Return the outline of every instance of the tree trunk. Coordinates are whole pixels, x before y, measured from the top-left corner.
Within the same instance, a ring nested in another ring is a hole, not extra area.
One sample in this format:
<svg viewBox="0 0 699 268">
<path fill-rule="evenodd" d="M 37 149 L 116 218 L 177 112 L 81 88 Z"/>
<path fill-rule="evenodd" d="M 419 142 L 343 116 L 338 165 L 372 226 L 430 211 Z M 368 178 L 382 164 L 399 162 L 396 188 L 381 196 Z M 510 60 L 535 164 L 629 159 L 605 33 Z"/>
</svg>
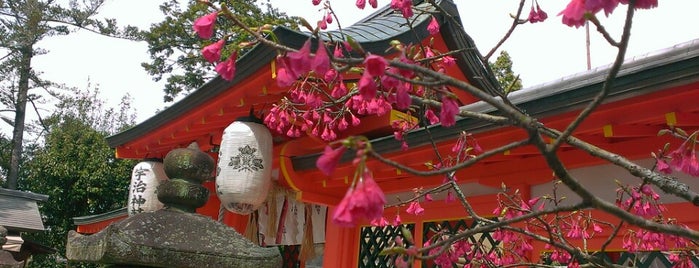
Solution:
<svg viewBox="0 0 699 268">
<path fill-rule="evenodd" d="M 7 187 L 10 189 L 17 189 L 19 173 L 19 166 L 22 155 L 23 143 L 23 137 L 25 125 L 25 120 L 27 100 L 31 68 L 31 62 L 33 54 L 33 47 L 31 46 L 26 46 L 21 49 L 21 58 L 19 74 L 18 89 L 15 111 L 15 116 L 12 143 L 10 164 L 10 168 L 7 179 Z"/>
</svg>

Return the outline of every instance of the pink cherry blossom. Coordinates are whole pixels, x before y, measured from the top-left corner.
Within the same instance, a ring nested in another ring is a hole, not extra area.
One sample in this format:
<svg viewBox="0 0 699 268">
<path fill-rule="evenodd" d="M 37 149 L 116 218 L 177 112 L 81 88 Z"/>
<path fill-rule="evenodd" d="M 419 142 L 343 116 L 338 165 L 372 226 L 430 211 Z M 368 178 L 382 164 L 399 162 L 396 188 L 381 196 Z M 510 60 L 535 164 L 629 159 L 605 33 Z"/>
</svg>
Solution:
<svg viewBox="0 0 699 268">
<path fill-rule="evenodd" d="M 343 116 L 338 122 L 337 125 L 337 129 L 341 131 L 342 131 L 346 130 L 349 126 L 349 125 L 347 121 Z"/>
<path fill-rule="evenodd" d="M 562 22 L 570 27 L 575 26 L 576 28 L 584 25 L 586 18 L 584 17 L 586 13 L 594 14 L 603 9 L 607 16 L 612 13 L 619 3 L 624 4 L 628 4 L 629 0 L 571 0 L 564 10 L 559 13 L 559 15 L 563 15 Z M 635 9 L 648 9 L 656 7 L 658 3 L 657 0 L 640 0 L 636 2 Z"/>
<path fill-rule="evenodd" d="M 443 126 L 448 127 L 453 126 L 455 123 L 456 116 L 459 112 L 459 107 L 455 100 L 446 96 L 442 97 L 442 105 L 440 113 L 440 121 Z"/>
<path fill-rule="evenodd" d="M 388 224 L 385 219 L 381 220 L 383 213 L 383 208 L 386 202 L 384 193 L 373 179 L 371 173 L 365 170 L 357 185 L 353 188 L 348 189 L 347 193 L 335 209 L 332 220 L 334 223 L 344 227 L 350 227 L 355 226 L 360 219 L 366 219 L 370 221 L 378 220 L 380 224 Z"/>
<path fill-rule="evenodd" d="M 439 122 L 439 118 L 436 115 L 433 110 L 429 109 L 427 109 L 425 113 L 425 117 L 430 123 L 431 124 L 435 124 Z"/>
<path fill-rule="evenodd" d="M 230 81 L 233 79 L 236 69 L 237 50 L 225 61 L 221 62 L 216 65 L 215 70 L 223 79 Z"/>
<path fill-rule="evenodd" d="M 353 114 L 350 114 L 351 122 L 352 126 L 356 126 L 360 124 L 361 120 Z"/>
<path fill-rule="evenodd" d="M 319 5 L 321 1 L 322 0 L 312 0 L 312 4 L 315 5 Z"/>
<path fill-rule="evenodd" d="M 340 159 L 346 150 L 346 146 L 341 146 L 335 149 L 334 149 L 328 145 L 325 148 L 323 153 L 317 160 L 316 165 L 321 172 L 326 175 L 330 176 L 338 164 Z"/>
<path fill-rule="evenodd" d="M 618 0 L 586 0 L 586 1 L 585 5 L 587 10 L 591 13 L 595 13 L 601 10 L 604 10 L 607 16 L 612 13 L 617 6 L 618 6 L 619 2 Z"/>
<path fill-rule="evenodd" d="M 672 173 L 672 169 L 668 163 L 663 159 L 655 159 L 657 160 L 656 165 L 656 169 L 660 172 L 664 174 L 670 174 Z"/>
<path fill-rule="evenodd" d="M 377 91 L 377 87 L 375 82 L 369 72 L 364 72 L 358 83 L 358 87 L 360 94 L 365 100 L 369 100 L 374 98 L 376 95 Z"/>
<path fill-rule="evenodd" d="M 697 154 L 694 148 L 696 145 L 692 142 L 690 142 L 691 137 L 683 143 L 680 147 L 673 151 L 668 154 L 671 159 L 669 165 L 676 170 L 689 174 L 693 176 L 699 176 L 699 160 L 697 160 Z"/>
<path fill-rule="evenodd" d="M 635 6 L 636 9 L 649 9 L 654 8 L 658 6 L 658 1 L 656 0 L 637 0 Z M 624 4 L 628 4 L 628 0 L 619 0 L 620 3 Z"/>
<path fill-rule="evenodd" d="M 446 196 L 445 201 L 446 203 L 450 203 L 454 201 L 456 201 L 456 199 L 452 191 L 448 191 Z"/>
<path fill-rule="evenodd" d="M 408 208 L 406 210 L 407 213 L 411 214 L 418 215 L 418 216 L 424 213 L 424 210 L 420 205 L 418 201 L 414 201 L 410 203 Z"/>
<path fill-rule="evenodd" d="M 371 220 L 370 224 L 373 226 L 382 227 L 388 226 L 389 224 L 389 223 L 386 218 L 383 217 L 379 217 L 381 218 Z"/>
<path fill-rule="evenodd" d="M 311 67 L 314 72 L 319 75 L 325 75 L 330 68 L 330 59 L 323 41 L 319 40 L 318 43 L 318 48 L 311 64 Z"/>
<path fill-rule="evenodd" d="M 688 159 L 684 159 L 686 163 L 681 167 L 683 167 L 681 171 L 685 173 L 696 177 L 699 176 L 699 161 L 697 158 L 697 153 L 693 151 Z"/>
<path fill-rule="evenodd" d="M 537 2 L 536 6 L 536 10 L 538 14 L 539 20 L 541 22 L 545 21 L 548 17 L 548 14 L 540 8 L 539 4 Z"/>
<path fill-rule="evenodd" d="M 405 85 L 402 83 L 396 78 L 388 75 L 380 76 L 381 84 L 384 88 L 389 89 L 390 89 Z M 386 73 L 394 74 L 395 75 L 399 75 L 399 71 L 397 68 L 391 67 L 390 68 L 386 70 Z"/>
<path fill-rule="evenodd" d="M 218 11 L 214 11 L 195 20 L 193 26 L 193 30 L 197 33 L 200 38 L 204 39 L 208 39 L 212 37 L 217 16 Z"/>
<path fill-rule="evenodd" d="M 277 85 L 283 88 L 288 87 L 294 84 L 299 76 L 289 67 L 289 58 L 285 56 L 278 56 L 276 62 L 276 71 L 277 75 L 276 77 Z"/>
<path fill-rule="evenodd" d="M 355 5 L 360 9 L 364 9 L 366 5 L 366 0 L 356 0 L 356 1 Z"/>
<path fill-rule="evenodd" d="M 572 0 L 566 7 L 563 11 L 562 11 L 557 15 L 562 15 L 562 22 L 567 25 L 572 27 L 573 26 L 577 28 L 584 25 L 585 21 L 584 15 L 586 11 L 585 4 L 585 0 Z"/>
<path fill-rule="evenodd" d="M 397 88 L 396 93 L 396 108 L 403 110 L 408 109 L 412 103 L 411 97 L 410 96 L 408 92 L 408 88 L 403 86 Z"/>
<path fill-rule="evenodd" d="M 532 6 L 527 20 L 531 23 L 533 23 L 542 22 L 542 21 L 539 15 L 539 12 L 536 11 L 534 6 Z"/>
<path fill-rule="evenodd" d="M 593 231 L 596 233 L 600 233 L 604 230 L 603 229 L 599 224 L 593 223 Z"/>
<path fill-rule="evenodd" d="M 349 188 L 345 195 L 338 205 L 335 207 L 332 218 L 332 222 L 337 225 L 343 227 L 352 227 L 356 225 L 357 218 L 355 216 L 351 211 L 352 209 L 351 198 L 352 200 L 353 189 Z"/>
<path fill-rule="evenodd" d="M 377 8 L 378 4 L 377 0 L 369 0 L 369 4 L 373 7 L 371 8 Z"/>
<path fill-rule="evenodd" d="M 366 70 L 365 74 L 366 73 L 374 77 L 383 75 L 388 64 L 385 58 L 381 56 L 375 55 L 370 55 L 365 59 L 364 63 Z"/>
<path fill-rule="evenodd" d="M 397 214 L 393 221 L 393 225 L 396 226 L 398 226 L 402 224 L 402 220 L 400 216 L 400 214 Z"/>
<path fill-rule="evenodd" d="M 390 4 L 390 7 L 401 12 L 404 18 L 409 18 L 413 16 L 412 5 L 412 0 L 392 0 Z"/>
<path fill-rule="evenodd" d="M 455 58 L 454 58 L 450 56 L 444 56 L 443 58 L 442 56 L 442 61 L 445 67 L 447 67 L 454 66 L 456 62 Z"/>
<path fill-rule="evenodd" d="M 333 51 L 333 56 L 336 58 L 340 58 L 344 57 L 343 46 L 337 45 L 335 47 Z"/>
<path fill-rule="evenodd" d="M 290 64 L 286 67 L 290 67 L 293 73 L 298 74 L 303 74 L 311 70 L 311 64 L 313 60 L 310 49 L 311 45 L 310 44 L 310 40 L 309 38 L 299 50 L 294 52 L 288 53 L 289 63 Z"/>
<path fill-rule="evenodd" d="M 433 15 L 427 27 L 428 32 L 432 35 L 434 35 L 438 34 L 440 30 L 440 26 L 438 21 L 437 20 Z"/>
<path fill-rule="evenodd" d="M 327 125 L 326 126 L 323 131 L 323 133 L 319 136 L 325 141 L 332 141 L 336 139 L 337 137 L 337 136 L 334 130 L 332 129 Z"/>
<path fill-rule="evenodd" d="M 340 82 L 335 84 L 331 93 L 331 95 L 332 97 L 337 99 L 343 96 L 345 96 L 348 92 L 348 91 L 344 82 L 340 81 Z"/>
<path fill-rule="evenodd" d="M 225 38 L 220 40 L 207 46 L 203 48 L 201 52 L 203 57 L 209 62 L 212 63 L 219 61 L 219 60 L 221 56 L 221 51 L 226 42 Z"/>
<path fill-rule="evenodd" d="M 372 174 L 366 169 L 356 186 L 355 191 L 352 196 L 353 204 L 352 213 L 357 216 L 371 220 L 383 217 L 384 206 L 386 202 L 385 196 L 382 190 L 374 180 Z"/>
<path fill-rule="evenodd" d="M 401 256 L 397 256 L 395 259 L 394 264 L 396 268 L 406 268 L 410 267 L 409 263 L 408 262 L 405 258 L 406 257 Z"/>
<path fill-rule="evenodd" d="M 424 52 L 425 54 L 425 58 L 431 58 L 435 56 L 435 54 L 431 48 L 427 47 Z"/>
</svg>

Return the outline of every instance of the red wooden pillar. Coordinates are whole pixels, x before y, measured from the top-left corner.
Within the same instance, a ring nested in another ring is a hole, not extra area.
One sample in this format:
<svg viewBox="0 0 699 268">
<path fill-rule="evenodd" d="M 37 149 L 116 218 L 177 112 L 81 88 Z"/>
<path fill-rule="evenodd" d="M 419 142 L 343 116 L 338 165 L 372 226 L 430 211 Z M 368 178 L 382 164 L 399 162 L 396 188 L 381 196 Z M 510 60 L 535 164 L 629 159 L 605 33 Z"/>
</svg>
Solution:
<svg viewBox="0 0 699 268">
<path fill-rule="evenodd" d="M 415 244 L 416 247 L 421 247 L 424 243 L 425 238 L 423 237 L 424 225 L 424 221 L 420 220 L 415 222 L 415 227 L 413 237 Z M 413 263 L 412 267 L 417 268 L 422 268 L 422 261 L 416 259 Z"/>
<path fill-rule="evenodd" d="M 358 266 L 359 246 L 359 227 L 340 227 L 332 223 L 332 217 L 327 217 L 326 224 L 325 248 L 323 262 L 323 267 L 346 268 L 355 268 Z M 328 208 L 328 215 L 332 215 L 335 208 L 336 207 Z"/>
<path fill-rule="evenodd" d="M 224 214 L 224 218 L 223 223 L 233 228 L 240 234 L 244 234 L 248 223 L 248 215 L 242 215 L 233 213 L 226 210 Z"/>
</svg>

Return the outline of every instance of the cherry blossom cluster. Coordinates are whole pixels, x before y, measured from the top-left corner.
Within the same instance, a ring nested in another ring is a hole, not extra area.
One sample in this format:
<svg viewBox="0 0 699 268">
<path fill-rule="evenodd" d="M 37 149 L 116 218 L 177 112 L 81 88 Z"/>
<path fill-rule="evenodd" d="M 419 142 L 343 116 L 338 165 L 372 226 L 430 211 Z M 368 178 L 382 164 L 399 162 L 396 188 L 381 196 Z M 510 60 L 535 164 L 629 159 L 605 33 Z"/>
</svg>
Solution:
<svg viewBox="0 0 699 268">
<path fill-rule="evenodd" d="M 439 265 L 441 267 L 452 267 L 454 264 L 459 263 L 459 259 L 467 255 L 480 255 L 478 256 L 471 256 L 476 259 L 480 259 L 481 255 L 488 255 L 479 250 L 475 250 L 476 246 L 469 242 L 469 240 L 460 240 L 450 244 L 447 244 L 445 250 L 441 247 L 435 247 L 428 251 L 428 255 L 436 256 L 433 260 L 435 264 Z M 440 230 L 422 245 L 424 247 L 428 247 L 435 243 L 445 240 L 451 237 L 451 235 L 443 230 Z"/>
<path fill-rule="evenodd" d="M 316 164 L 321 171 L 327 175 L 332 174 L 340 159 L 349 148 L 356 150 L 356 156 L 353 164 L 357 166 L 352 182 L 345 195 L 336 208 L 332 216 L 332 222 L 340 226 L 351 227 L 355 226 L 364 219 L 372 222 L 381 221 L 387 221 L 383 217 L 386 200 L 384 193 L 375 181 L 371 172 L 366 166 L 367 150 L 371 150 L 370 145 L 364 137 L 351 137 L 343 140 L 337 148 L 333 149 L 330 145 L 326 146 L 324 153 L 318 159 Z M 387 223 L 379 223 L 384 225 Z"/>
<path fill-rule="evenodd" d="M 232 80 L 236 70 L 237 50 L 236 50 L 225 60 L 221 62 L 221 52 L 226 44 L 227 36 L 203 48 L 201 52 L 203 56 L 208 62 L 216 64 L 215 69 L 218 74 L 224 79 L 228 80 Z M 193 25 L 193 29 L 201 39 L 210 39 L 213 35 L 217 17 L 219 12 L 217 10 L 195 20 Z"/>
<path fill-rule="evenodd" d="M 385 196 L 382 190 L 374 180 L 370 171 L 365 167 L 361 173 L 348 189 L 344 197 L 336 207 L 333 214 L 332 219 L 333 223 L 345 227 L 355 227 L 359 221 L 364 220 L 376 221 L 382 219 L 386 202 Z"/>
<path fill-rule="evenodd" d="M 431 97 L 441 91 L 443 104 L 438 119 L 432 109 L 427 109 L 426 116 L 434 123 L 440 122 L 447 127 L 453 125 L 458 111 L 458 104 L 445 89 L 429 90 L 430 96 L 426 96 L 425 88 L 414 89 L 409 81 L 417 76 L 411 71 L 389 66 L 387 60 L 382 56 L 367 54 L 361 66 L 353 66 L 331 62 L 324 42 L 318 42 L 316 53 L 311 54 L 310 39 L 300 50 L 278 56 L 276 65 L 278 86 L 289 88 L 289 95 L 270 111 L 265 120 L 266 125 L 271 129 L 291 137 L 298 137 L 302 135 L 310 135 L 319 137 L 327 141 L 332 141 L 340 137 L 339 132 L 360 123 L 361 117 L 375 115 L 380 116 L 388 113 L 393 109 L 408 111 L 409 116 L 392 124 L 397 139 L 403 141 L 402 134 L 417 127 L 417 121 L 411 118 L 411 95 L 423 97 Z M 346 54 L 352 51 L 352 46 L 346 42 L 336 44 L 332 56 L 335 62 L 345 58 Z M 411 59 L 417 55 L 404 54 L 404 50 L 399 52 L 398 60 L 413 64 L 419 64 Z M 453 58 L 447 57 L 436 64 L 443 68 L 443 63 L 454 65 Z M 359 77 L 356 83 L 347 83 L 347 77 Z M 427 49 L 423 57 L 429 57 L 433 50 Z M 396 44 L 396 49 L 403 46 Z"/>
<path fill-rule="evenodd" d="M 672 130 L 665 130 L 660 133 L 663 134 L 669 134 L 671 133 L 685 140 L 677 149 L 676 149 L 667 153 L 668 145 L 662 150 L 657 153 L 653 153 L 653 155 L 656 160 L 656 169 L 660 172 L 666 174 L 671 174 L 675 170 L 695 177 L 699 177 L 699 161 L 697 157 L 696 146 L 696 140 L 699 132 L 695 132 L 688 136 L 682 129 L 676 129 Z"/>
<path fill-rule="evenodd" d="M 591 16 L 604 9 L 605 15 L 609 15 L 617 8 L 619 4 L 629 4 L 629 0 L 571 0 L 564 10 L 557 15 L 562 15 L 562 22 L 567 25 L 573 27 L 578 27 L 583 26 L 588 18 L 585 16 Z M 658 0 L 636 0 L 634 8 L 637 9 L 648 9 L 658 7 Z"/>
<path fill-rule="evenodd" d="M 628 187 L 621 187 L 617 192 L 617 205 L 622 208 L 634 214 L 654 221 L 672 225 L 678 225 L 674 219 L 667 218 L 662 214 L 668 209 L 659 202 L 660 196 L 655 192 L 651 186 L 646 183 L 640 186 Z M 622 247 L 631 252 L 655 250 L 661 250 L 665 251 L 672 250 L 680 250 L 684 251 L 691 250 L 696 250 L 697 246 L 692 243 L 687 239 L 673 235 L 642 229 L 628 229 L 626 235 L 625 233 Z"/>
<path fill-rule="evenodd" d="M 637 215 L 650 218 L 661 216 L 666 209 L 660 202 L 660 197 L 649 184 L 645 184 L 639 187 L 622 187 L 617 190 L 617 206 L 630 211 Z"/>
<path fill-rule="evenodd" d="M 533 0 L 532 3 L 531 9 L 529 15 L 527 19 L 528 22 L 533 23 L 542 22 L 546 20 L 548 18 L 548 14 L 540 8 L 539 4 L 537 0 Z"/>
<path fill-rule="evenodd" d="M 552 251 L 546 256 L 552 262 L 570 267 L 579 267 L 578 260 L 572 257 L 571 253 L 553 244 L 572 245 L 575 240 L 588 240 L 604 231 L 603 225 L 610 225 L 597 220 L 590 212 L 578 211 L 571 212 L 546 214 L 525 220 L 519 230 L 508 228 L 501 228 L 494 231 L 492 237 L 500 241 L 507 249 L 498 261 L 503 265 L 521 262 L 524 256 L 529 256 L 533 250 L 531 233 L 541 233 L 548 234 L 550 242 L 545 244 L 545 249 Z M 510 220 L 545 210 L 547 203 L 553 208 L 560 204 L 561 198 L 556 198 L 556 187 L 552 196 L 539 196 L 526 200 L 522 198 L 518 191 L 509 194 L 505 191 L 498 194 L 498 206 L 493 211 L 493 215 L 498 215 L 500 220 Z"/>
</svg>

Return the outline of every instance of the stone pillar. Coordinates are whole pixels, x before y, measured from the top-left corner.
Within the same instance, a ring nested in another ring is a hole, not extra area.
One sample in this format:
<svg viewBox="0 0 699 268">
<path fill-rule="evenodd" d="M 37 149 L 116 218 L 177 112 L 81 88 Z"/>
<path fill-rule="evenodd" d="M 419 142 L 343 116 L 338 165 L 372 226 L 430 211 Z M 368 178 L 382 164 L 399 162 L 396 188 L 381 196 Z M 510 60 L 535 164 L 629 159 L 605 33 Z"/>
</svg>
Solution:
<svg viewBox="0 0 699 268">
<path fill-rule="evenodd" d="M 196 209 L 203 206 L 209 200 L 209 190 L 202 185 L 202 183 L 213 178 L 213 173 L 215 168 L 215 164 L 213 158 L 207 154 L 201 151 L 194 144 L 187 148 L 181 148 L 173 150 L 167 154 L 163 161 L 164 170 L 169 179 L 158 186 L 157 191 L 158 199 L 164 204 L 166 208 L 190 213 L 194 213 Z"/>
</svg>

